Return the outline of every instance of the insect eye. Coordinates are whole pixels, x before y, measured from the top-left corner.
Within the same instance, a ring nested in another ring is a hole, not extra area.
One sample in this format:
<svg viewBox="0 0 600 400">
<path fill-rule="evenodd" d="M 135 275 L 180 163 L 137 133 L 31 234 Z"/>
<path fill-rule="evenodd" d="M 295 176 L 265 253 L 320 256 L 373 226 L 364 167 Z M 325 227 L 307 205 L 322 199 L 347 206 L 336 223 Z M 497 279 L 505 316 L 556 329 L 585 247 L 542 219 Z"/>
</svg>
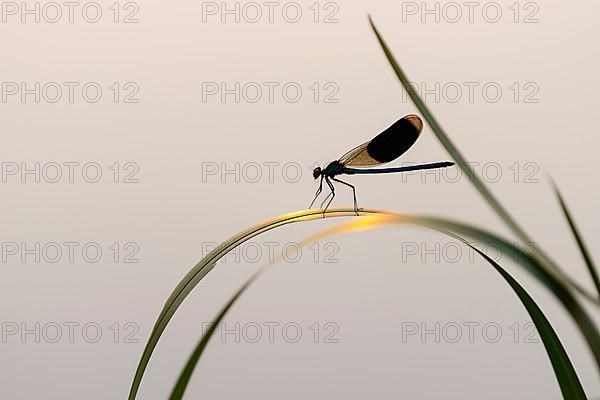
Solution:
<svg viewBox="0 0 600 400">
<path fill-rule="evenodd" d="M 316 179 L 320 176 L 321 172 L 321 168 L 319 167 L 315 167 L 313 171 L 313 175 L 314 179 Z"/>
</svg>

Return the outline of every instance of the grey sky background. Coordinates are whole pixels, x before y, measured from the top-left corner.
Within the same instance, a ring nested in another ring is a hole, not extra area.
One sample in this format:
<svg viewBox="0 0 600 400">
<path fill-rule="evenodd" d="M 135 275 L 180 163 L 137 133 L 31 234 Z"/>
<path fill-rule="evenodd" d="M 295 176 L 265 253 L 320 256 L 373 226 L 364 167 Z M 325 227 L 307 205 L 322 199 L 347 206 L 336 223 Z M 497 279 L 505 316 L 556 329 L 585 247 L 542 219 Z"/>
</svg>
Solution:
<svg viewBox="0 0 600 400">
<path fill-rule="evenodd" d="M 545 175 L 551 174 L 561 188 L 593 255 L 600 220 L 598 216 L 596 97 L 598 90 L 597 2 L 478 2 L 471 16 L 465 3 L 439 3 L 434 12 L 435 2 L 280 2 L 274 6 L 271 23 L 265 3 L 238 2 L 239 15 L 222 13 L 222 2 L 79 3 L 69 20 L 68 8 L 60 3 L 61 19 L 47 3 L 39 3 L 39 24 L 17 4 L 1 3 L 2 151 L 2 331 L 1 392 L 4 399 L 125 399 L 142 349 L 164 301 L 181 278 L 211 246 L 260 221 L 307 207 L 317 186 L 309 170 L 317 162 L 323 165 L 376 134 L 405 114 L 416 112 L 388 65 L 366 21 L 369 12 L 411 80 L 427 90 L 426 101 L 474 169 L 537 242 L 586 287 L 593 289 Z M 266 399 L 341 398 L 561 399 L 550 363 L 518 299 L 490 267 L 452 240 L 418 228 L 387 228 L 328 238 L 293 256 L 294 244 L 340 220 L 295 224 L 263 235 L 221 264 L 198 287 L 174 317 L 150 363 L 138 398 L 165 399 L 202 330 L 233 291 L 273 254 L 287 257 L 253 286 L 227 317 L 226 328 L 235 332 L 214 338 L 192 379 L 187 397 Z M 464 176 L 451 169 L 438 173 L 348 178 L 357 187 L 359 206 L 441 216 L 473 223 L 499 233 L 510 235 Z M 600 393 L 595 364 L 569 317 L 547 291 L 504 255 L 483 247 L 524 284 L 550 318 L 564 343 L 590 396 Z M 427 124 L 417 144 L 395 164 L 449 160 Z M 352 194 L 341 185 L 333 206 L 350 206 Z"/>
</svg>

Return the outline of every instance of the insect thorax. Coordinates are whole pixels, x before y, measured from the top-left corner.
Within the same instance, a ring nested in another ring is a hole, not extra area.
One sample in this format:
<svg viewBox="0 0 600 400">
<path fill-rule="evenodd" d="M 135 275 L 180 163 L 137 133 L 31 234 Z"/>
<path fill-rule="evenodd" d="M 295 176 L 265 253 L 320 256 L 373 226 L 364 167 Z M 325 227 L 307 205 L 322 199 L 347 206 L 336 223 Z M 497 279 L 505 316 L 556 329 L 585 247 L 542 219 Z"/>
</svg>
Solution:
<svg viewBox="0 0 600 400">
<path fill-rule="evenodd" d="M 339 161 L 334 161 L 330 163 L 329 163 L 323 172 L 324 175 L 332 177 L 339 174 L 343 171 L 344 167 Z"/>
</svg>

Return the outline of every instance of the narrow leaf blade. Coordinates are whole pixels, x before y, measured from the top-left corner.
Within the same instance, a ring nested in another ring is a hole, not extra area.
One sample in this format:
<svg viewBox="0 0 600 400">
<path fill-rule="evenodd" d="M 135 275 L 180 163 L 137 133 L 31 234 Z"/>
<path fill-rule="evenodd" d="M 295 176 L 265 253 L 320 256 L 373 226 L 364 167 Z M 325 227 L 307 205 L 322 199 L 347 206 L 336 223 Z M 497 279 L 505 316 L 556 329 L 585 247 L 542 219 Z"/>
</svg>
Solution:
<svg viewBox="0 0 600 400">
<path fill-rule="evenodd" d="M 534 323 L 542 341 L 554 371 L 564 399 L 569 400 L 586 400 L 587 397 L 575 370 L 558 336 L 548 320 L 540 308 L 523 287 L 505 270 L 496 262 L 487 255 L 475 247 L 459 236 L 453 235 L 470 247 L 485 259 L 488 263 L 492 265 L 495 269 L 510 286 L 517 295 Z"/>
<path fill-rule="evenodd" d="M 581 254 L 585 262 L 594 284 L 599 295 L 600 295 L 600 280 L 598 275 L 596 266 L 594 264 L 590 254 L 570 212 L 569 211 L 561 193 L 554 181 L 551 180 L 553 189 L 559 201 L 562 210 L 574 236 Z"/>
<path fill-rule="evenodd" d="M 484 198 L 506 224 L 519 238 L 525 242 L 530 242 L 528 236 L 497 200 L 475 173 L 474 173 L 461 153 L 453 143 L 437 121 L 411 84 L 406 75 L 396 60 L 383 38 L 379 32 L 370 16 L 369 17 L 369 22 L 374 33 L 388 61 L 402 85 L 415 105 L 421 113 L 430 126 L 440 142 L 463 171 Z"/>
</svg>

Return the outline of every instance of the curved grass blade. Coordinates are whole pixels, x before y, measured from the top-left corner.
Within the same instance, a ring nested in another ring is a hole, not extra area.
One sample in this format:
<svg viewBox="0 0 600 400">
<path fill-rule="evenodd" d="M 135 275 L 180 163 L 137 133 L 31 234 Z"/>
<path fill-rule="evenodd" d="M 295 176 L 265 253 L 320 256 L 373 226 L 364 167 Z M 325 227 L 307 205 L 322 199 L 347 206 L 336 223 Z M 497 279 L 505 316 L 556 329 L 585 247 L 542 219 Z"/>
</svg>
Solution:
<svg viewBox="0 0 600 400">
<path fill-rule="evenodd" d="M 540 257 L 536 257 L 536 253 L 532 254 L 525 252 L 516 245 L 492 233 L 470 225 L 444 219 L 427 217 L 405 217 L 397 219 L 401 223 L 410 223 L 428 227 L 443 232 L 448 231 L 475 239 L 499 249 L 502 253 L 510 256 L 515 262 L 523 267 L 542 283 L 560 302 L 571 316 L 586 341 L 598 368 L 600 369 L 600 332 L 585 309 L 576 298 L 574 293 L 575 287 L 555 270 L 545 268 L 541 262 Z"/>
<path fill-rule="evenodd" d="M 324 214 L 322 210 L 307 210 L 286 214 L 241 232 L 224 242 L 208 254 L 193 267 L 180 282 L 166 301 L 155 323 L 139 362 L 132 383 L 128 399 L 132 400 L 136 398 L 142 379 L 155 347 L 173 315 L 187 296 L 193 289 L 214 267 L 216 262 L 231 250 L 251 238 L 275 228 L 292 223 L 319 219 L 326 217 L 353 216 L 355 212 L 350 209 L 330 209 Z M 362 215 L 376 212 L 370 210 L 361 210 Z"/>
<path fill-rule="evenodd" d="M 200 341 L 193 351 L 179 377 L 176 384 L 173 389 L 170 398 L 172 400 L 177 400 L 182 398 L 184 394 L 195 367 L 203 353 L 210 340 L 223 319 L 230 309 L 252 283 L 263 273 L 270 267 L 275 265 L 283 256 L 279 256 L 274 260 L 258 269 L 236 292 L 217 315 L 210 325 L 209 329 L 205 332 Z M 336 232 L 338 228 L 334 228 L 323 231 L 323 233 L 309 237 L 297 244 L 302 248 L 318 239 L 323 235 L 328 235 Z"/>
<path fill-rule="evenodd" d="M 210 340 L 223 319 L 233 305 L 246 290 L 258 277 L 265 269 L 261 268 L 250 277 L 240 288 L 222 309 L 212 322 L 209 327 L 203 335 L 200 341 L 190 356 L 175 385 L 169 398 L 171 400 L 178 400 L 182 398 L 188 385 L 194 370 L 198 362 Z"/>
<path fill-rule="evenodd" d="M 541 310 L 520 284 L 513 278 L 499 265 L 485 254 L 461 237 L 448 231 L 442 232 L 458 239 L 474 250 L 490 263 L 514 290 L 531 317 L 539 333 L 553 368 L 564 398 L 568 400 L 588 400 L 565 350 L 553 329 Z M 178 379 L 170 397 L 171 400 L 178 400 L 182 398 L 193 372 L 214 332 L 230 309 L 245 291 L 267 267 L 273 265 L 273 263 L 261 268 L 242 285 L 212 322 L 209 329 L 202 337 L 189 358 Z M 347 224 L 343 224 L 304 240 L 300 245 L 302 247 L 308 243 L 336 233 L 354 231 L 362 227 L 373 227 L 380 221 L 370 220 L 366 224 L 354 221 Z"/>
<path fill-rule="evenodd" d="M 415 90 L 404 72 L 397 62 L 369 15 L 369 22 L 374 33 L 387 59 L 399 80 L 415 105 L 419 110 L 432 129 L 437 138 L 463 171 L 470 179 L 471 182 L 501 219 L 518 238 L 524 243 L 530 243 L 534 242 L 493 195 L 485 185 L 474 172 L 470 168 L 462 154 L 453 143 Z M 562 271 L 558 265 L 551 260 L 549 256 L 540 251 L 537 259 L 543 267 L 549 269 L 553 269 L 564 276 L 564 279 L 568 279 L 573 287 L 589 300 L 599 306 L 600 302 L 597 296 L 592 295 L 584 288 L 572 280 Z"/>
<path fill-rule="evenodd" d="M 497 263 L 488 256 L 459 236 L 451 234 L 471 248 L 484 258 L 488 263 L 492 265 L 511 287 L 517 295 L 529 314 L 533 321 L 539 334 L 551 363 L 561 390 L 564 399 L 569 400 L 587 400 L 585 392 L 570 360 L 559 338 L 540 308 L 522 286 L 507 272 Z"/>
<path fill-rule="evenodd" d="M 249 239 L 269 230 L 291 223 L 319 219 L 323 216 L 322 210 L 307 210 L 284 215 L 251 228 L 236 235 L 219 246 L 202 259 L 181 281 L 168 299 L 159 315 L 140 359 L 132 384 L 129 396 L 130 400 L 135 399 L 144 374 L 152 354 L 161 336 L 175 312 L 187 296 L 215 265 L 216 262 L 228 252 Z M 561 302 L 573 317 L 591 348 L 596 361 L 600 367 L 600 336 L 595 326 L 585 311 L 571 293 L 572 284 L 556 271 L 546 268 L 535 254 L 526 256 L 524 263 L 522 259 L 520 264 L 530 272 L 552 292 Z M 448 230 L 481 240 L 486 243 L 495 245 L 507 253 L 515 254 L 524 253 L 514 245 L 503 239 L 493 234 L 472 226 L 441 219 L 412 217 L 400 214 L 366 209 L 360 209 L 360 215 L 373 215 L 396 218 L 396 222 L 408 222 L 425 226 L 431 225 L 432 229 L 441 230 Z M 325 217 L 346 216 L 355 216 L 354 209 L 330 209 L 325 213 Z"/>
<path fill-rule="evenodd" d="M 600 369 L 600 333 L 597 327 L 585 309 L 576 298 L 573 292 L 577 289 L 572 283 L 556 270 L 545 267 L 543 258 L 539 257 L 537 253 L 529 254 L 516 245 L 501 237 L 483 229 L 467 224 L 445 219 L 432 217 L 403 215 L 389 212 L 386 219 L 381 219 L 379 223 L 408 223 L 426 227 L 444 233 L 450 232 L 477 240 L 494 247 L 510 257 L 518 264 L 528 271 L 556 297 L 571 316 L 586 341 L 598 368 Z"/>
<path fill-rule="evenodd" d="M 600 280 L 596 268 L 584 242 L 581 236 L 561 194 L 555 182 L 551 178 L 551 183 L 554 191 L 559 201 L 562 210 L 566 218 L 574 237 L 575 237 L 578 247 L 589 271 L 597 291 L 600 296 Z"/>
</svg>

